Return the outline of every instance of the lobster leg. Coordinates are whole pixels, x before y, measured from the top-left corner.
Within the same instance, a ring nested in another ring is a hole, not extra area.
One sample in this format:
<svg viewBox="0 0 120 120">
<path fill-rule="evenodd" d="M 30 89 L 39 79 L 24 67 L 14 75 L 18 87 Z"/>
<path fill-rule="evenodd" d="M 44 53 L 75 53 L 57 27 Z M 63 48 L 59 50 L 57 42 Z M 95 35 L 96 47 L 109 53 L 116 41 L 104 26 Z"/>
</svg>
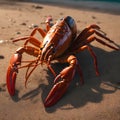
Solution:
<svg viewBox="0 0 120 120">
<path fill-rule="evenodd" d="M 30 35 L 30 36 L 34 36 L 37 31 L 41 34 L 43 38 L 46 36 L 46 33 L 42 28 L 38 27 L 34 29 Z"/>
<path fill-rule="evenodd" d="M 78 70 L 79 74 L 80 73 L 82 80 L 81 78 L 81 83 L 84 83 L 83 78 L 83 77 L 79 64 L 78 66 L 78 62 L 75 56 L 71 55 L 69 56 L 68 56 L 64 58 L 61 58 L 63 59 L 59 61 L 62 62 L 68 62 L 70 65 L 61 71 L 59 75 L 55 78 L 54 83 L 54 85 L 48 95 L 47 98 L 46 98 L 44 103 L 45 107 L 49 107 L 55 104 L 64 94 L 69 86 L 70 83 L 74 76 L 76 70 Z"/>
<path fill-rule="evenodd" d="M 32 36 L 26 36 L 28 37 L 24 37 L 18 38 L 13 40 L 13 42 L 17 42 L 20 41 L 25 40 L 24 46 L 25 44 L 26 46 L 28 42 L 35 46 L 39 48 L 41 44 L 41 42 L 37 39 Z"/>
<path fill-rule="evenodd" d="M 120 48 L 118 48 L 108 44 L 102 40 L 94 36 L 90 36 L 87 40 L 88 43 L 94 41 L 95 40 L 100 43 L 112 49 L 116 50 L 120 50 Z"/>
<path fill-rule="evenodd" d="M 120 50 L 120 49 L 118 45 L 113 42 L 115 41 L 110 40 L 103 31 L 100 30 L 100 27 L 94 24 L 92 25 L 91 25 L 84 29 L 78 36 L 73 43 L 73 46 L 75 47 L 70 48 L 70 52 L 73 53 L 77 53 L 86 49 L 88 49 L 88 50 L 93 58 L 94 60 L 94 64 L 96 71 L 96 75 L 99 75 L 98 67 L 97 62 L 97 58 L 94 52 L 88 44 L 93 41 L 95 40 L 100 43 L 109 47 L 110 48 L 114 49 L 115 50 Z M 103 41 L 102 39 L 104 39 L 109 42 L 114 44 L 116 47 L 113 46 Z M 93 35 L 95 34 L 101 38 L 97 38 L 96 36 Z"/>
<path fill-rule="evenodd" d="M 37 31 L 41 34 L 43 38 L 46 36 L 46 32 L 42 29 L 38 27 L 36 28 L 32 31 L 32 32 L 30 36 L 36 35 L 35 34 Z M 47 33 L 51 27 L 51 23 L 50 22 L 52 21 L 52 17 L 51 16 L 47 17 L 47 18 L 45 22 L 46 23 L 46 27 Z"/>
<path fill-rule="evenodd" d="M 86 40 L 87 38 L 88 37 L 92 34 L 94 34 L 89 32 L 88 34 L 88 30 L 89 31 L 92 29 L 100 30 L 100 27 L 98 25 L 94 24 L 93 24 L 87 27 L 83 30 L 81 32 L 77 37 L 74 42 L 73 45 L 74 43 L 74 47 L 75 46 Z M 103 33 L 103 32 L 102 31 L 102 33 Z M 105 33 L 104 32 L 104 34 L 105 34 Z"/>
<path fill-rule="evenodd" d="M 106 38 L 106 34 L 102 31 L 101 32 L 100 27 L 94 24 L 92 25 L 91 25 L 86 28 L 80 33 L 76 39 L 73 44 L 74 48 L 72 49 L 75 50 L 79 48 L 79 47 L 87 44 L 95 40 L 104 45 L 108 46 L 108 47 L 113 49 L 116 50 L 120 50 L 119 46 L 118 45 L 113 42 L 115 41 L 110 40 L 107 36 Z M 103 41 L 102 39 L 103 39 L 115 45 L 115 47 Z M 99 37 L 101 38 L 97 38 L 94 34 L 95 34 Z"/>
<path fill-rule="evenodd" d="M 115 43 L 116 47 L 113 46 L 105 42 L 101 39 L 102 38 L 108 41 L 109 42 L 113 43 L 114 45 L 114 41 L 110 40 L 109 38 L 97 31 L 93 29 L 90 29 L 88 32 L 88 34 L 93 35 L 94 33 L 100 37 L 101 37 L 100 39 L 94 36 L 89 36 L 86 41 L 86 43 L 89 43 L 95 40 L 100 43 L 107 46 L 112 49 L 116 50 L 120 50 L 120 49 Z"/>
<path fill-rule="evenodd" d="M 6 77 L 7 86 L 9 94 L 12 96 L 15 94 L 15 84 L 16 78 L 18 71 L 18 66 L 20 66 L 21 65 L 22 55 L 24 52 L 30 55 L 32 55 L 36 57 L 39 55 L 39 50 L 35 48 L 28 46 L 24 46 L 26 47 L 22 47 L 17 50 L 15 54 L 11 57 L 10 61 L 10 65 L 8 67 Z"/>
<path fill-rule="evenodd" d="M 41 42 L 37 39 L 34 37 L 35 33 L 38 31 L 44 39 L 44 36 L 45 38 L 46 32 L 40 28 L 36 27 L 38 28 L 36 28 L 31 32 L 30 36 L 18 38 L 13 40 L 13 42 L 15 42 L 25 40 L 24 46 L 25 44 L 26 46 L 28 42 L 35 46 L 39 48 L 41 44 Z"/>
<path fill-rule="evenodd" d="M 99 73 L 98 67 L 97 58 L 94 52 L 90 46 L 86 45 L 85 45 L 81 47 L 78 47 L 80 48 L 75 51 L 76 52 L 80 52 L 86 49 L 88 49 L 88 50 L 93 58 L 94 62 L 95 70 L 96 70 L 96 74 L 98 77 Z"/>
</svg>

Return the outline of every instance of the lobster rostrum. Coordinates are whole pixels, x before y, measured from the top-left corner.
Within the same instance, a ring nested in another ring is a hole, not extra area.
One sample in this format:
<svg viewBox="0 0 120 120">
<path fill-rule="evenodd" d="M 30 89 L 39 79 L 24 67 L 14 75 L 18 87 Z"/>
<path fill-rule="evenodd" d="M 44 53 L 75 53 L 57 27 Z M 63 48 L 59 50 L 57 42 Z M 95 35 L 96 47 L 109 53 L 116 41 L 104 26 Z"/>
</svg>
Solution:
<svg viewBox="0 0 120 120">
<path fill-rule="evenodd" d="M 94 24 L 91 25 L 82 30 L 78 36 L 77 34 L 77 30 L 75 22 L 73 18 L 69 16 L 63 18 L 58 20 L 54 25 L 51 25 L 51 22 L 52 18 L 47 18 L 46 23 L 46 30 L 42 30 L 44 29 L 38 27 L 33 30 L 30 35 L 30 36 L 18 38 L 12 41 L 14 42 L 21 41 L 25 41 L 23 45 L 23 47 L 18 48 L 10 60 L 10 63 L 7 70 L 6 81 L 9 94 L 12 96 L 15 94 L 15 85 L 16 77 L 18 73 L 18 70 L 26 67 L 27 68 L 25 78 L 25 87 L 27 82 L 27 81 L 30 76 L 37 66 L 42 64 L 46 64 L 55 77 L 54 84 L 44 102 L 45 107 L 49 107 L 55 104 L 63 95 L 66 91 L 70 84 L 70 83 L 74 76 L 77 70 L 81 78 L 80 83 L 83 84 L 84 82 L 82 71 L 76 57 L 76 54 L 86 49 L 89 51 L 94 61 L 95 71 L 96 69 L 96 75 L 100 75 L 99 74 L 96 55 L 92 49 L 89 44 L 93 41 L 95 40 L 100 43 L 107 46 L 112 49 L 116 50 L 120 50 L 120 49 L 113 41 L 109 39 L 103 31 L 102 32 L 100 28 L 98 25 Z M 56 74 L 54 70 L 53 70 L 51 66 L 51 62 L 55 60 L 58 60 L 58 62 L 65 63 L 65 62 L 69 63 L 69 66 L 65 68 L 56 76 Z M 22 53 L 26 53 L 35 57 L 35 59 L 34 60 L 24 61 L 22 59 Z M 43 37 L 43 41 L 42 42 L 35 37 L 36 32 L 37 32 Z M 110 42 L 114 44 L 115 45 L 111 45 L 106 42 Z M 31 47 L 28 43 L 32 44 Z"/>
</svg>

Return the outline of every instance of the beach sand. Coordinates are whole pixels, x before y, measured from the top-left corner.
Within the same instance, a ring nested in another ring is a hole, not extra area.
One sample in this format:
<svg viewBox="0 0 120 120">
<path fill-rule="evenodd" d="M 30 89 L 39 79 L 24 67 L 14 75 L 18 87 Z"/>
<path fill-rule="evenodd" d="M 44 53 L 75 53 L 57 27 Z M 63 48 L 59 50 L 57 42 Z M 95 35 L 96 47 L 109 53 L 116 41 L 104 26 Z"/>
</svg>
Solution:
<svg viewBox="0 0 120 120">
<path fill-rule="evenodd" d="M 44 107 L 43 103 L 50 89 L 51 89 L 54 78 L 45 65 L 38 67 L 31 76 L 28 82 L 27 89 L 24 86 L 24 81 L 25 69 L 19 71 L 16 82 L 16 94 L 14 97 L 10 97 L 6 88 L 6 72 L 10 57 L 15 51 L 18 48 L 23 45 L 23 41 L 12 44 L 12 39 L 22 36 L 25 36 L 30 34 L 32 30 L 31 27 L 37 25 L 41 27 L 41 28 L 45 28 L 45 20 L 47 16 L 52 16 L 54 22 L 58 19 L 65 16 L 71 16 L 75 19 L 77 26 L 79 32 L 87 26 L 91 24 L 98 24 L 102 30 L 106 32 L 109 37 L 116 43 L 120 46 L 120 15 L 112 14 L 108 13 L 104 13 L 93 11 L 82 10 L 62 7 L 42 4 L 13 2 L 8 2 L 4 2 L 0 2 L 0 78 L 0 120 L 56 120 L 116 120 L 120 120 L 120 89 L 115 85 L 120 86 L 120 51 L 115 51 L 95 41 L 91 43 L 93 49 L 97 55 L 100 74 L 99 78 L 95 74 L 92 58 L 87 50 L 77 55 L 80 64 L 84 75 L 85 83 L 82 87 L 79 82 L 80 78 L 77 72 L 69 88 L 66 93 L 63 97 L 58 103 L 53 106 L 49 108 Z M 58 74 L 67 64 L 62 65 L 58 63 L 53 64 L 54 69 Z M 25 58 L 30 56 L 24 54 Z"/>
</svg>

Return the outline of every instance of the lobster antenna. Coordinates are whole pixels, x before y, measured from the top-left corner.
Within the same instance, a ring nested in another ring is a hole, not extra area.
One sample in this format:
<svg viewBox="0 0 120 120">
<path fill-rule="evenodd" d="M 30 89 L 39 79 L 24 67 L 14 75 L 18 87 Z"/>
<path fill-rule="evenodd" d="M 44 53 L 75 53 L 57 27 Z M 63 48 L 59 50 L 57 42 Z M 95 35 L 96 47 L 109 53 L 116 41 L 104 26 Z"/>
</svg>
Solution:
<svg viewBox="0 0 120 120">
<path fill-rule="evenodd" d="M 37 66 L 41 64 L 42 63 L 38 63 L 39 61 L 39 56 L 36 61 L 34 61 L 35 64 L 33 66 L 33 62 L 30 63 L 27 69 L 25 77 L 25 86 L 27 89 L 27 83 L 28 79 Z M 33 67 L 31 71 L 29 73 L 30 67 Z"/>
</svg>

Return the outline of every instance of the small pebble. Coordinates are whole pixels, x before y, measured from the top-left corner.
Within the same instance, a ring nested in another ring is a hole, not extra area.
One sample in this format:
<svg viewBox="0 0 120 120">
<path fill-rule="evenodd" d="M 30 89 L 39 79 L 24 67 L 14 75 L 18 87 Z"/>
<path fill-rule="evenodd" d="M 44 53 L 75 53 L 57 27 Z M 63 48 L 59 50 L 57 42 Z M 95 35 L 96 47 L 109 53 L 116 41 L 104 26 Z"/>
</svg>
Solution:
<svg viewBox="0 0 120 120">
<path fill-rule="evenodd" d="M 6 41 L 4 40 L 0 40 L 0 44 L 4 43 Z"/>
<path fill-rule="evenodd" d="M 26 25 L 26 23 L 24 22 L 19 25 L 27 26 Z"/>
<path fill-rule="evenodd" d="M 1 29 L 5 29 L 5 27 L 1 27 Z"/>
<path fill-rule="evenodd" d="M 33 5 L 32 7 L 36 9 L 43 9 L 43 7 L 38 5 Z"/>
<path fill-rule="evenodd" d="M 15 38 L 11 37 L 10 40 L 13 40 Z"/>
<path fill-rule="evenodd" d="M 77 81 L 76 86 L 79 86 L 79 83 Z"/>
<path fill-rule="evenodd" d="M 0 59 L 4 59 L 4 56 L 2 55 L 0 55 Z"/>
<path fill-rule="evenodd" d="M 32 28 L 40 27 L 36 24 L 31 24 L 29 27 L 28 25 L 29 29 L 34 29 Z"/>
<path fill-rule="evenodd" d="M 38 25 L 36 24 L 32 24 L 33 29 L 34 28 L 38 27 Z"/>
<path fill-rule="evenodd" d="M 96 19 L 96 17 L 94 16 L 92 16 L 92 19 Z"/>
<path fill-rule="evenodd" d="M 32 26 L 28 26 L 29 29 L 33 29 Z"/>
<path fill-rule="evenodd" d="M 101 24 L 102 23 L 98 21 L 97 24 Z"/>
<path fill-rule="evenodd" d="M 80 23 L 82 21 L 78 20 L 77 19 L 77 23 Z"/>
<path fill-rule="evenodd" d="M 2 40 L 1 38 L 0 43 L 1 44 L 9 42 L 8 40 Z"/>
<path fill-rule="evenodd" d="M 60 14 L 61 15 L 63 15 L 62 11 Z"/>
<path fill-rule="evenodd" d="M 45 22 L 41 22 L 40 24 L 45 24 Z"/>
<path fill-rule="evenodd" d="M 22 33 L 18 31 L 17 33 L 16 31 L 16 34 L 20 34 Z"/>
<path fill-rule="evenodd" d="M 6 85 L 5 83 L 4 83 L 0 85 L 0 91 L 4 91 L 2 92 L 6 91 L 6 87 L 5 89 Z"/>
</svg>

